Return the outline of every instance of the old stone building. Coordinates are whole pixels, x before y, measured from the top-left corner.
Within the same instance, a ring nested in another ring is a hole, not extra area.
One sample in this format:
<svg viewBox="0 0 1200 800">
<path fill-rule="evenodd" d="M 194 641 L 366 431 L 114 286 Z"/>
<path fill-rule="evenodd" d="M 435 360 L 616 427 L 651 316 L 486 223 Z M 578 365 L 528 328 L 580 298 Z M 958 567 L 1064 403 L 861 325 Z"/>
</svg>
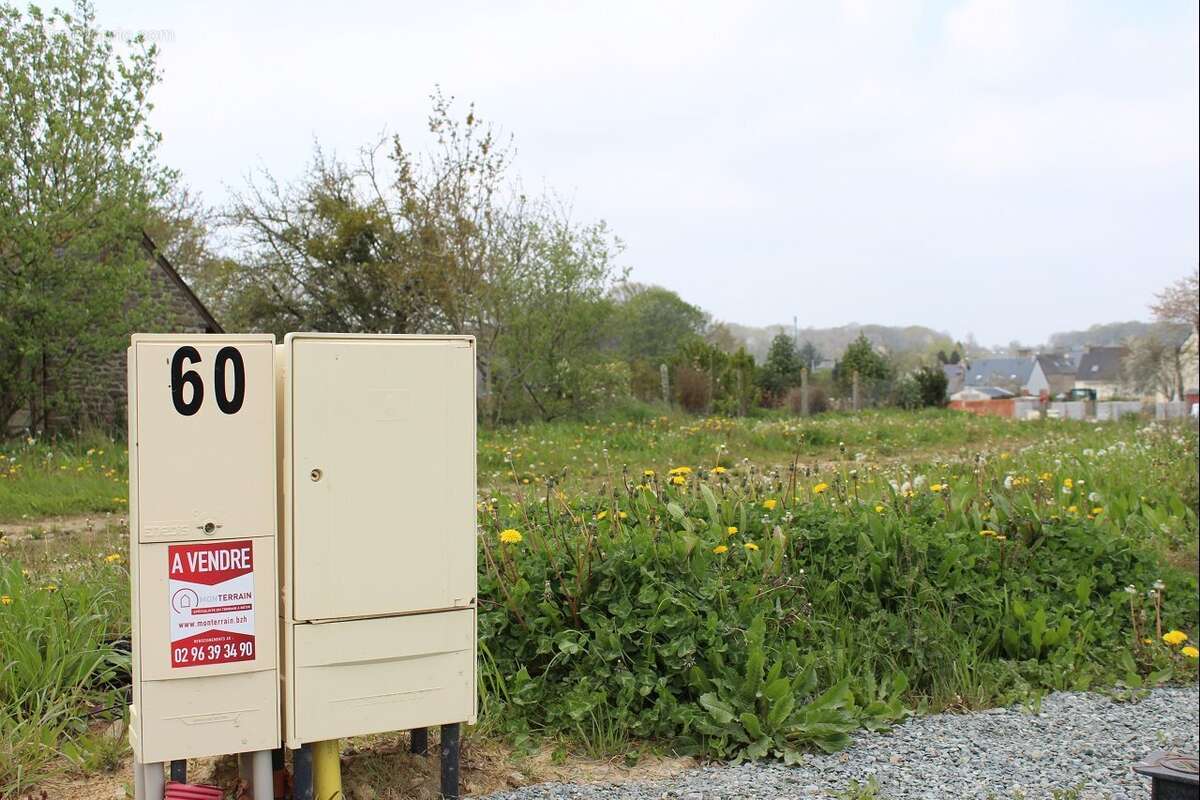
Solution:
<svg viewBox="0 0 1200 800">
<path fill-rule="evenodd" d="M 49 417 L 47 428 L 58 431 L 97 428 L 119 433 L 124 431 L 126 403 L 126 354 L 123 347 L 116 352 L 95 358 L 90 367 L 76 372 L 89 376 L 87 380 L 74 381 L 66 392 L 69 401 L 60 412 Z M 159 333 L 222 333 L 221 326 L 151 239 L 144 232 L 140 248 L 145 255 L 149 273 L 146 285 L 149 296 L 133 300 L 148 300 L 153 314 L 153 324 L 140 331 L 128 330 L 129 335 L 136 332 Z M 24 408 L 7 421 L 8 432 L 28 430 L 32 419 L 42 419 L 41 415 Z"/>
</svg>

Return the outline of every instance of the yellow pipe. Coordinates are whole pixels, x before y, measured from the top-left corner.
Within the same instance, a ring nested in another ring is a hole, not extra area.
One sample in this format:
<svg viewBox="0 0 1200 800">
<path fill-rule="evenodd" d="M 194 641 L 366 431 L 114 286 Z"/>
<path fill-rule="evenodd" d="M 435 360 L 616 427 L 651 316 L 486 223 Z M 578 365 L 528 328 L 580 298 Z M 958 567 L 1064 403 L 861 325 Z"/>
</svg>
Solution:
<svg viewBox="0 0 1200 800">
<path fill-rule="evenodd" d="M 343 800 L 342 787 L 340 771 L 340 752 L 339 741 L 335 739 L 312 743 L 314 794 L 314 800 Z"/>
</svg>

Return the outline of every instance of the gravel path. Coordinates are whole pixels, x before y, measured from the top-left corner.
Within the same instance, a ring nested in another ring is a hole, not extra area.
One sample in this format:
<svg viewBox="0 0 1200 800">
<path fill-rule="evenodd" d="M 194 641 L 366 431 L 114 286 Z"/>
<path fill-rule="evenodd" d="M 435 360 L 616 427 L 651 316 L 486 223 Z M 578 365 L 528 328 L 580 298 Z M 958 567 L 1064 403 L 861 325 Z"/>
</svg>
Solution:
<svg viewBox="0 0 1200 800">
<path fill-rule="evenodd" d="M 854 780 L 864 784 L 873 776 L 877 782 L 880 800 L 942 800 L 946 798 L 994 798 L 998 800 L 1052 798 L 1055 790 L 1081 789 L 1067 798 L 1148 800 L 1149 781 L 1132 772 L 1129 766 L 1153 750 L 1166 749 L 1197 753 L 1200 719 L 1200 693 L 1195 687 L 1155 689 L 1138 702 L 1116 702 L 1099 693 L 1055 693 L 1044 699 L 1036 715 L 1016 706 L 963 715 L 943 714 L 914 718 L 884 734 L 860 734 L 850 748 L 832 755 L 809 755 L 802 765 L 789 768 L 772 763 L 703 767 L 664 781 L 622 784 L 544 784 L 488 795 L 488 800 L 616 800 L 784 800 L 838 797 Z"/>
</svg>

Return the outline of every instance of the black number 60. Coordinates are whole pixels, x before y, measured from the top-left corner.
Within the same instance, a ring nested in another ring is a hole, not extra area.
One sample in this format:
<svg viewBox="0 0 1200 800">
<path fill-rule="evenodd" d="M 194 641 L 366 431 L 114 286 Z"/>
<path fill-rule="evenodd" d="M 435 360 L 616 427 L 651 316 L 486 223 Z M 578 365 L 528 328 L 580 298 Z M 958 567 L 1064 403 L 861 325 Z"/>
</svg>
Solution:
<svg viewBox="0 0 1200 800">
<path fill-rule="evenodd" d="M 192 416 L 198 412 L 204 400 L 204 387 L 200 375 L 193 369 L 184 369 L 185 364 L 190 366 L 201 363 L 200 354 L 194 346 L 186 345 L 176 350 L 172 357 L 170 370 L 172 403 L 177 412 L 184 416 Z M 242 356 L 236 348 L 228 346 L 218 351 L 214 365 L 214 378 L 218 408 L 225 414 L 236 414 L 243 405 L 245 393 L 245 370 Z M 233 368 L 233 390 L 231 395 L 226 384 L 226 364 L 231 364 Z M 191 386 L 190 398 L 184 400 L 184 386 Z"/>
</svg>

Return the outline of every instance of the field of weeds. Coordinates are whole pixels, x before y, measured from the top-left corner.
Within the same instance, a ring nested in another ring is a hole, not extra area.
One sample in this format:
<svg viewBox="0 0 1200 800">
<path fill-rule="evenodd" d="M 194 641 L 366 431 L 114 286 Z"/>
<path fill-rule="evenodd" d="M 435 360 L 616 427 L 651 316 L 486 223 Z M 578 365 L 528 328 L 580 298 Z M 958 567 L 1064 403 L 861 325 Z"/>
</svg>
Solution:
<svg viewBox="0 0 1200 800">
<path fill-rule="evenodd" d="M 1030 700 L 1051 689 L 1138 690 L 1153 683 L 1196 681 L 1197 436 L 1195 426 L 1146 423 L 1019 423 L 940 412 L 884 412 L 796 419 L 729 420 L 658 417 L 593 425 L 562 423 L 480 433 L 480 724 L 469 737 L 481 751 L 491 745 L 627 761 L 673 753 L 723 759 L 775 757 L 791 761 L 806 748 L 837 749 L 857 727 L 883 728 L 908 713 Z M 22 441 L 5 446 L 0 484 L 0 584 L 0 796 L 17 795 L 53 777 L 94 775 L 119 768 L 127 757 L 120 726 L 127 700 L 129 616 L 123 444 L 95 438 L 75 443 Z"/>
</svg>

